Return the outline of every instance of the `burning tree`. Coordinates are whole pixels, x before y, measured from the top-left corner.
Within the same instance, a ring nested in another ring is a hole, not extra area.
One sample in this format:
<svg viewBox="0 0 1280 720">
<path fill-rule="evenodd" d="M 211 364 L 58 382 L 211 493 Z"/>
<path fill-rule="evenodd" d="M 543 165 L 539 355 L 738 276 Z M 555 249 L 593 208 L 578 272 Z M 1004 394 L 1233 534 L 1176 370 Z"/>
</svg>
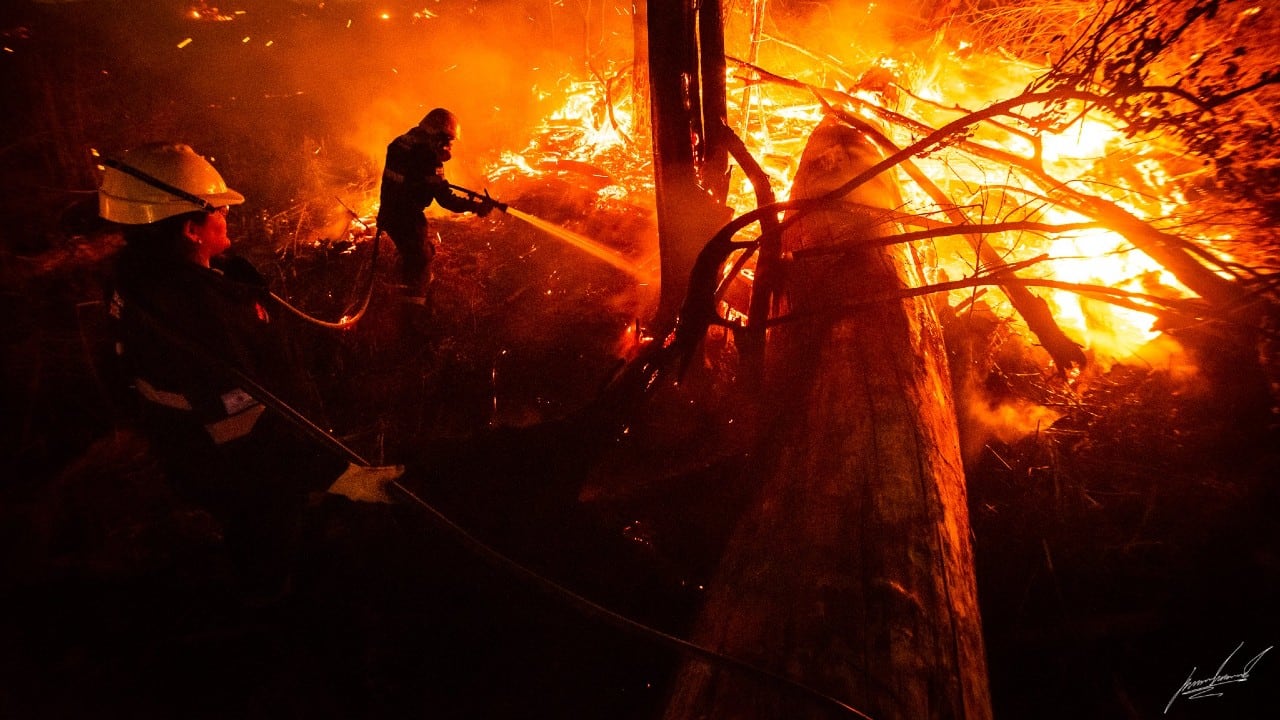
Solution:
<svg viewBox="0 0 1280 720">
<path fill-rule="evenodd" d="M 854 71 L 814 53 L 798 76 L 813 76 L 815 63 L 841 79 L 836 88 L 769 69 L 767 62 L 732 59 L 745 103 L 727 111 L 719 3 L 649 3 L 648 21 L 657 197 L 664 262 L 663 308 L 682 302 L 679 312 L 657 317 L 659 334 L 675 330 L 660 352 L 681 355 L 685 367 L 709 332 L 732 334 L 748 386 L 763 371 L 761 491 L 731 539 L 695 633 L 706 645 L 789 678 L 827 700 L 845 701 L 878 717 L 986 717 L 989 711 L 958 439 L 936 309 L 957 323 L 989 307 L 1016 314 L 1044 351 L 1044 383 L 1071 391 L 1091 362 L 1107 366 L 1159 335 L 1230 344 L 1257 369 L 1275 320 L 1275 289 L 1269 273 L 1247 261 L 1270 262 L 1265 230 L 1277 212 L 1274 161 L 1267 151 L 1248 158 L 1240 149 L 1268 142 L 1279 74 L 1260 49 L 1276 37 L 1274 20 L 1255 2 L 1117 0 L 1092 4 L 1093 14 L 1051 41 L 1053 62 L 1038 66 L 982 42 L 954 42 L 961 23 L 932 35 L 925 57 L 881 55 Z M 759 695 L 730 672 L 693 662 L 680 675 L 667 716 L 774 717 L 789 701 Z M 809 137 L 798 164 L 769 165 L 770 146 L 784 135 Z M 730 155 L 758 203 L 710 232 L 735 202 Z M 809 94 L 809 108 L 778 102 L 786 90 Z M 995 72 L 1002 78 L 985 92 L 964 83 Z M 1045 49 L 1041 37 L 1023 38 L 1017 50 Z M 762 30 L 753 17 L 752 53 Z M 985 294 L 985 286 L 1000 287 L 1002 300 Z"/>
<path fill-rule="evenodd" d="M 1264 151 L 1249 159 L 1242 148 L 1262 148 L 1271 129 L 1264 99 L 1275 96 L 1276 71 L 1256 63 L 1248 72 L 1235 59 L 1250 56 L 1249 45 L 1237 45 L 1215 74 L 1208 71 L 1213 50 L 1193 55 L 1190 67 L 1170 69 L 1168 59 L 1216 18 L 1217 3 L 1132 3 L 1116 3 L 1087 37 L 1067 48 L 1058 62 L 1046 68 L 979 53 L 968 42 L 923 66 L 880 57 L 857 75 L 847 72 L 850 88 L 833 90 L 792 79 L 737 60 L 745 86 L 763 83 L 809 92 L 818 106 L 871 135 L 889 157 L 848 184 L 847 191 L 877 175 L 900 167 L 909 196 L 894 218 L 912 229 L 901 241 L 932 240 L 938 257 L 930 277 L 967 285 L 1000 284 L 1063 372 L 1085 360 L 1070 344 L 1096 345 L 1087 328 L 1075 326 L 1075 343 L 1066 343 L 1039 307 L 1020 287 L 1089 278 L 1089 270 L 1062 269 L 1092 264 L 1097 284 L 1073 283 L 1070 289 L 1087 297 L 1140 310 L 1165 322 L 1200 322 L 1209 302 L 1216 319 L 1231 324 L 1246 303 L 1257 321 L 1271 285 L 1232 256 L 1234 251 L 1262 264 L 1270 260 L 1258 235 L 1275 213 L 1273 163 Z M 787 204 L 746 211 L 720 232 L 706 252 L 721 258 L 771 242 L 769 231 L 735 242 L 735 235 L 758 221 L 771 222 Z M 977 73 L 998 73 L 1005 88 L 1024 78 L 1028 84 L 1012 98 L 981 98 L 983 88 L 965 88 Z M 708 258 L 692 286 L 725 294 L 715 271 L 722 265 Z M 783 120 L 747 135 L 753 151 L 768 153 Z M 1261 10 L 1247 6 L 1229 24 L 1242 33 Z M 1010 273 L 1010 262 L 1021 266 L 1053 265 L 1029 278 Z M 1143 267 L 1124 267 L 1133 248 L 1151 258 Z M 706 307 L 706 293 L 690 298 L 687 312 Z M 1268 31 L 1247 36 L 1254 45 L 1267 42 Z M 1107 262 L 1130 277 L 1105 276 Z M 972 112 L 961 103 L 975 100 L 989 104 Z M 1063 315 L 1065 303 L 1057 295 L 1051 309 Z M 1156 73 L 1183 78 L 1170 81 L 1152 78 Z M 935 286 L 924 291 L 953 291 L 955 286 Z M 1184 17 L 1179 24 L 1157 18 Z"/>
</svg>

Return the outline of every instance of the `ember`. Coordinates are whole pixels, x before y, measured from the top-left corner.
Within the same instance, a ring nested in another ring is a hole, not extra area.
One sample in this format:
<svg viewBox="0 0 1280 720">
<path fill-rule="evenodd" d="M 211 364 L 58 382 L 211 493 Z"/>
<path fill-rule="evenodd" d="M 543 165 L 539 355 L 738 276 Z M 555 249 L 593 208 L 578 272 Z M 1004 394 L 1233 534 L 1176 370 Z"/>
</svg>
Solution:
<svg viewBox="0 0 1280 720">
<path fill-rule="evenodd" d="M 225 22 L 235 20 L 237 16 L 245 14 L 245 11 L 236 11 L 230 14 L 222 12 L 216 7 L 211 7 L 205 2 L 199 2 L 190 9 L 190 17 L 195 20 L 199 21 L 216 22 Z"/>
</svg>

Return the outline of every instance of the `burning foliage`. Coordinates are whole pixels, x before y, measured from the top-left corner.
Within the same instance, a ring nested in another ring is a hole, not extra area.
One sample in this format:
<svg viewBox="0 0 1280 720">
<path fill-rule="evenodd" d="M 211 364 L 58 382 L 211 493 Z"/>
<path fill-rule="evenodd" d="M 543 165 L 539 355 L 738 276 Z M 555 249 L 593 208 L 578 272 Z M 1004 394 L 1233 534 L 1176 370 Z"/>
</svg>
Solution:
<svg viewBox="0 0 1280 720">
<path fill-rule="evenodd" d="M 1277 22 L 1255 3 L 1119 3 L 1097 4 L 1094 24 L 1075 27 L 1073 33 L 1021 38 L 1013 47 L 1026 59 L 1049 53 L 1045 65 L 1022 59 L 996 44 L 1011 38 L 977 35 L 991 25 L 966 26 L 959 14 L 926 45 L 903 45 L 846 57 L 807 51 L 847 32 L 839 26 L 801 38 L 753 37 L 754 62 L 735 61 L 730 119 L 785 199 L 797 147 L 823 113 L 834 113 L 874 137 L 889 157 L 871 170 L 899 176 L 908 198 L 895 219 L 922 248 L 932 285 L 918 289 L 945 297 L 952 314 L 975 333 L 991 324 L 971 321 L 978 305 L 1020 329 L 999 336 L 1044 347 L 1042 394 L 1075 394 L 1117 362 L 1155 365 L 1182 375 L 1197 362 L 1183 355 L 1173 337 L 1205 348 L 1221 341 L 1241 346 L 1244 357 L 1265 346 L 1276 302 L 1269 274 L 1274 259 L 1265 182 L 1237 188 L 1225 168 L 1242 161 L 1264 176 L 1272 163 L 1266 149 L 1244 161 L 1231 136 L 1265 131 L 1276 78 L 1261 50 Z M 734 295 L 732 283 L 751 284 L 754 271 L 735 252 L 754 253 L 760 238 L 746 232 L 748 225 L 776 208 L 750 209 L 751 184 L 735 171 L 733 202 L 744 214 L 729 229 L 746 237 L 722 245 L 726 267 L 737 266 L 714 296 Z M 1212 36 L 1235 48 L 1219 63 L 1212 48 L 1181 65 L 1188 39 Z M 718 322 L 738 328 L 746 308 L 721 305 Z M 1012 398 L 976 398 L 975 403 L 1023 402 Z M 1050 369 L 1071 384 L 1054 389 Z M 988 372 L 995 356 L 986 356 L 978 373 Z M 1000 11 L 1016 17 L 1018 5 Z"/>
</svg>

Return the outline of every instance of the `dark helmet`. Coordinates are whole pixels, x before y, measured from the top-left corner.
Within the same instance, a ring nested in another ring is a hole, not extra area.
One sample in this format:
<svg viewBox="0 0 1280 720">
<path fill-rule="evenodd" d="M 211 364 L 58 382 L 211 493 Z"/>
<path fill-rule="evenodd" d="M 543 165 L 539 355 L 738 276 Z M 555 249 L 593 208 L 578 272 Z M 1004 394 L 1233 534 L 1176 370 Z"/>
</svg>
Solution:
<svg viewBox="0 0 1280 720">
<path fill-rule="evenodd" d="M 460 135 L 460 124 L 455 114 L 444 108 L 435 108 L 424 117 L 418 126 L 429 134 L 434 135 L 443 135 L 456 140 Z"/>
</svg>

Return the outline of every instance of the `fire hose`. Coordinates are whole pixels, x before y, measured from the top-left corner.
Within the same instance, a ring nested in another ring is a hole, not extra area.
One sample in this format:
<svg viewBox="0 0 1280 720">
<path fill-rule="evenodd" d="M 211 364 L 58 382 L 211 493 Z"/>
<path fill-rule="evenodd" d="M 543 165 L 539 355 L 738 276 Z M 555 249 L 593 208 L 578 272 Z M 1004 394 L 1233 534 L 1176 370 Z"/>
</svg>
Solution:
<svg viewBox="0 0 1280 720">
<path fill-rule="evenodd" d="M 345 329 L 354 325 L 366 313 L 371 297 L 380 237 L 375 235 L 370 261 L 369 276 L 359 309 L 352 315 L 345 315 L 336 322 L 321 320 L 296 307 L 282 297 L 273 292 L 269 294 L 284 308 L 306 322 L 332 329 Z M 206 199 L 170 184 L 150 174 L 114 158 L 104 157 L 99 159 L 103 166 L 117 170 L 170 195 L 190 203 L 205 212 L 213 212 L 216 208 Z M 364 224 L 356 213 L 339 200 L 338 201 L 357 222 Z M 505 209 L 505 205 L 498 204 Z"/>
<path fill-rule="evenodd" d="M 272 291 L 270 295 L 284 308 L 305 322 L 329 329 L 344 330 L 356 324 L 363 316 L 369 307 L 374 283 L 376 264 L 381 237 L 380 232 L 374 235 L 367 280 L 358 309 L 352 315 L 345 314 L 337 321 L 322 320 L 298 308 L 284 298 Z M 146 172 L 113 158 L 101 158 L 103 165 L 120 171 L 173 196 L 191 203 L 208 213 L 216 208 L 205 199 L 163 181 Z M 487 189 L 482 193 L 458 185 L 448 184 L 449 189 L 464 193 L 471 200 L 482 203 L 506 212 L 508 208 L 507 204 L 496 200 L 489 195 Z M 339 199 L 338 201 L 356 221 L 367 227 L 360 217 Z"/>
<path fill-rule="evenodd" d="M 355 325 L 367 312 L 372 296 L 381 236 L 381 231 L 374 232 L 369 262 L 368 275 L 359 305 L 352 314 L 345 314 L 336 321 L 327 321 L 316 317 L 296 307 L 273 291 L 269 293 L 281 306 L 305 322 L 329 329 L 344 330 Z M 338 201 L 353 218 L 367 229 L 368 227 L 357 214 L 338 198 Z"/>
<path fill-rule="evenodd" d="M 360 304 L 353 314 L 344 314 L 338 321 L 328 321 L 315 317 L 296 307 L 278 294 L 271 292 L 271 296 L 284 308 L 305 322 L 329 329 L 344 330 L 355 325 L 367 311 L 371 300 L 379 248 L 381 241 L 381 231 L 375 231 L 369 264 L 368 277 L 362 293 Z M 483 193 L 449 183 L 450 189 L 465 193 L 470 199 L 490 205 L 504 212 L 508 209 L 507 204 L 496 200 L 489 195 L 487 190 Z M 356 221 L 368 227 L 353 210 L 348 207 L 339 199 L 338 201 Z"/>
<path fill-rule="evenodd" d="M 521 564 L 475 536 L 395 478 L 387 483 L 396 494 L 417 508 L 452 535 L 464 547 L 493 567 L 506 572 L 585 615 L 598 618 L 619 629 L 627 631 L 687 656 L 754 676 L 843 715 L 864 720 L 873 720 L 869 716 L 848 704 L 803 683 L 652 627 L 595 602 Z M 186 337 L 166 326 L 146 310 L 135 306 L 134 310 L 145 323 L 175 347 L 212 365 L 239 383 L 244 391 L 268 408 L 275 411 L 322 445 L 348 462 L 366 468 L 373 465 L 330 431 L 326 430 L 246 373 L 221 357 L 198 340 Z"/>
</svg>

